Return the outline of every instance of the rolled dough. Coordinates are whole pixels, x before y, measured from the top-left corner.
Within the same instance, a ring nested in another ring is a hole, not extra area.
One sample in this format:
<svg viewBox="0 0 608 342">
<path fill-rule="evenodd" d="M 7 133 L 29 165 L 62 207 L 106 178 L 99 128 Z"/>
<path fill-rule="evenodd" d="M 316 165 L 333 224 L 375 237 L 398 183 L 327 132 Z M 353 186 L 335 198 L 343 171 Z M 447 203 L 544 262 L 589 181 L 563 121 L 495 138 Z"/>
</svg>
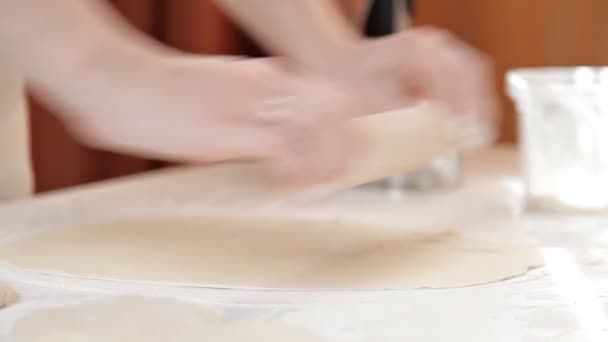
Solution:
<svg viewBox="0 0 608 342">
<path fill-rule="evenodd" d="M 322 289 L 432 288 L 459 287 L 493 282 L 524 274 L 531 268 L 542 265 L 542 259 L 533 248 L 482 240 L 453 233 L 432 234 L 414 233 L 391 227 L 326 220 L 267 217 L 250 218 L 242 216 L 209 216 L 205 217 L 183 217 L 117 222 L 99 225 L 65 228 L 25 238 L 0 246 L 0 259 L 24 268 L 50 273 L 59 273 L 88 278 L 169 283 L 183 285 L 248 288 Z"/>
<path fill-rule="evenodd" d="M 19 320 L 13 328 L 13 342 L 168 342 L 197 342 L 201 341 L 214 342 L 267 341 L 319 342 L 326 341 L 303 329 L 293 328 L 267 322 L 232 322 L 223 320 L 216 315 L 198 306 L 168 299 L 131 297 L 120 297 L 110 300 L 41 310 L 27 315 Z"/>
</svg>

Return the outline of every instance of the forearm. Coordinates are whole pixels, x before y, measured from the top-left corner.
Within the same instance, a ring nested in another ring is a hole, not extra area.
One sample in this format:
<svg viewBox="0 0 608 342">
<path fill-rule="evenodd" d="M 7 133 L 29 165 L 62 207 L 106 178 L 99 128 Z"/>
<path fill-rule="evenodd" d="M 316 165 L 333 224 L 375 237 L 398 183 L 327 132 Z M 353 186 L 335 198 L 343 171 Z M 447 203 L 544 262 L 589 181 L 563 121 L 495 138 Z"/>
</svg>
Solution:
<svg viewBox="0 0 608 342">
<path fill-rule="evenodd" d="M 249 30 L 260 42 L 273 51 L 290 57 L 301 65 L 314 67 L 323 63 L 327 56 L 343 49 L 348 49 L 361 38 L 352 26 L 338 10 L 333 1 L 321 0 L 215 0 L 221 5 L 237 20 Z"/>
<path fill-rule="evenodd" d="M 90 80 L 106 77 L 111 73 L 119 74 L 151 55 L 156 50 L 162 50 L 156 44 L 131 29 L 103 2 L 95 0 L 55 0 L 51 1 L 29 0 L 0 0 L 0 62 L 20 73 L 31 84 L 55 96 L 63 97 L 87 90 Z"/>
</svg>

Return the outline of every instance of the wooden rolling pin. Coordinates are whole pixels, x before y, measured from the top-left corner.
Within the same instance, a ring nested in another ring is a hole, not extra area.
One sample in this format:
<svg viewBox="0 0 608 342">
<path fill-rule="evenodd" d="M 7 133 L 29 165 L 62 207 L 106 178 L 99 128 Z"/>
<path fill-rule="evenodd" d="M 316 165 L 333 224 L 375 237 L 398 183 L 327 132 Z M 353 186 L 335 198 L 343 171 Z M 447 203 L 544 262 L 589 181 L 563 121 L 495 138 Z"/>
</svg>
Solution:
<svg viewBox="0 0 608 342">
<path fill-rule="evenodd" d="M 314 187 L 314 191 L 327 192 L 343 190 L 428 166 L 434 160 L 457 150 L 487 143 L 491 132 L 486 132 L 475 122 L 466 122 L 467 118 L 450 115 L 437 105 L 425 104 L 416 107 L 377 114 L 354 119 L 350 124 L 355 131 L 359 133 L 367 144 L 365 153 L 348 163 L 346 171 L 336 178 Z"/>
<path fill-rule="evenodd" d="M 454 120 L 455 117 L 444 112 L 441 107 L 430 104 L 424 104 L 416 107 L 377 114 L 354 119 L 347 124 L 361 136 L 366 144 L 366 151 L 348 162 L 345 172 L 327 182 L 303 189 L 280 187 L 265 175 L 261 168 L 256 163 L 224 163 L 202 168 L 196 174 L 195 183 L 207 193 L 212 192 L 219 201 L 234 198 L 257 198 L 266 194 L 278 194 L 289 198 L 302 196 L 305 200 L 310 195 L 314 198 L 356 186 L 424 167 L 437 158 L 463 147 L 470 146 L 474 137 L 482 141 L 480 134 L 470 130 L 471 125 Z"/>
<path fill-rule="evenodd" d="M 363 117 L 353 120 L 350 124 L 366 143 L 366 152 L 348 163 L 346 171 L 337 178 L 322 186 L 339 190 L 374 181 L 428 165 L 431 161 L 440 156 L 454 150 L 458 141 L 457 137 L 445 127 L 445 116 L 439 108 L 427 105 L 413 109 L 393 111 Z"/>
<path fill-rule="evenodd" d="M 17 302 L 19 298 L 17 292 L 10 286 L 6 284 L 0 284 L 0 309 L 11 305 Z"/>
</svg>

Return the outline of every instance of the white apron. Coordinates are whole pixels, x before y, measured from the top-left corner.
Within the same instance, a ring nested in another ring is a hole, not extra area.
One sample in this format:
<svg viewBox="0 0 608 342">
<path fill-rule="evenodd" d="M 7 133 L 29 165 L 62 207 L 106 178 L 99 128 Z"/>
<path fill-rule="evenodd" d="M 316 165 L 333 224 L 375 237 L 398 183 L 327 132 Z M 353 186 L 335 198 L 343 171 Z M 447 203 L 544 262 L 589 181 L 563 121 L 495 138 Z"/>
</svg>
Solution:
<svg viewBox="0 0 608 342">
<path fill-rule="evenodd" d="M 0 70 L 0 201 L 24 197 L 32 193 L 32 173 L 30 165 L 29 136 L 29 130 L 27 108 L 23 83 L 18 78 Z"/>
</svg>

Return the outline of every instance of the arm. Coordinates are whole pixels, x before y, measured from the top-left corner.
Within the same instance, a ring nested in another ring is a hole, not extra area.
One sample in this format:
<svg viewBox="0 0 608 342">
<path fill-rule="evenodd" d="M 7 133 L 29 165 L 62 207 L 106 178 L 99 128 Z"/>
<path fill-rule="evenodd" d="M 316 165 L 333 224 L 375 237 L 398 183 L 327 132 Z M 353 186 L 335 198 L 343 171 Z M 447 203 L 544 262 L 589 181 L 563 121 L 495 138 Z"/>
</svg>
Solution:
<svg viewBox="0 0 608 342">
<path fill-rule="evenodd" d="M 346 113 L 353 113 L 350 98 L 323 80 L 297 78 L 286 73 L 272 60 L 254 60 L 186 55 L 161 46 L 133 30 L 101 0 L 0 0 L 0 62 L 21 74 L 50 104 L 59 109 L 64 123 L 81 142 L 94 147 L 166 160 L 197 162 L 233 160 L 253 160 L 268 168 L 268 172 L 289 181 L 304 182 L 327 177 L 338 169 L 342 161 L 343 140 L 336 139 L 336 133 L 342 129 L 339 125 Z M 311 120 L 300 120 L 301 116 Z"/>
<path fill-rule="evenodd" d="M 326 62 L 327 56 L 355 45 L 361 38 L 354 28 L 340 12 L 334 1 L 324 0 L 216 0 L 221 6 L 242 24 L 258 39 L 267 47 L 276 52 L 288 56 L 301 65 L 316 68 Z"/>
<path fill-rule="evenodd" d="M 0 0 L 0 61 L 6 66 L 18 71 L 31 84 L 44 93 L 52 92 L 59 100 L 75 99 L 78 93 L 82 95 L 99 92 L 100 81 L 114 75 L 122 74 L 128 69 L 132 72 L 137 66 L 141 66 L 156 55 L 166 53 L 165 49 L 132 29 L 115 13 L 100 0 L 58 0 L 50 1 L 28 0 Z"/>
<path fill-rule="evenodd" d="M 287 56 L 307 70 L 338 81 L 359 94 L 363 94 L 366 104 L 363 108 L 366 113 L 378 112 L 405 106 L 420 100 L 438 101 L 447 105 L 455 112 L 474 113 L 483 116 L 485 120 L 495 114 L 495 97 L 493 91 L 492 70 L 484 55 L 447 33 L 427 28 L 406 31 L 381 39 L 363 40 L 339 13 L 333 0 L 216 0 L 263 43 L 274 51 Z"/>
</svg>

